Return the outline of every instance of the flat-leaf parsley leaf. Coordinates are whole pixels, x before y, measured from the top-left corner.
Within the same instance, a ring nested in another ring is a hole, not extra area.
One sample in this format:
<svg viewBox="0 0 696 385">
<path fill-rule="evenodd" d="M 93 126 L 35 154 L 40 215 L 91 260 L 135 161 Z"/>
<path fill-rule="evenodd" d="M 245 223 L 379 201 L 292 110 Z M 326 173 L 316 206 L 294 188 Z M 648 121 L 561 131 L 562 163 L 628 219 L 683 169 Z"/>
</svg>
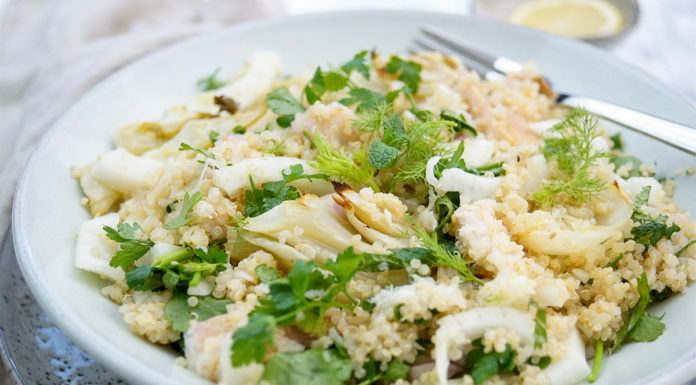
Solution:
<svg viewBox="0 0 696 385">
<path fill-rule="evenodd" d="M 274 354 L 269 360 L 265 367 L 261 380 L 276 385 L 294 385 L 298 384 L 309 385 L 342 385 L 351 378 L 352 367 L 350 358 L 344 357 L 334 349 L 313 348 L 300 352 L 287 352 Z"/>
<path fill-rule="evenodd" d="M 414 93 L 418 91 L 419 84 L 421 80 L 420 72 L 422 67 L 420 64 L 410 61 L 406 61 L 396 56 L 392 56 L 387 64 L 387 71 L 391 74 L 398 75 L 399 80 L 403 81 L 406 86 L 411 89 Z"/>
<path fill-rule="evenodd" d="M 264 213 L 276 206 L 287 200 L 294 200 L 300 198 L 300 192 L 294 187 L 287 184 L 300 179 L 308 179 L 306 180 L 319 179 L 328 180 L 328 176 L 324 174 L 314 174 L 310 175 L 304 174 L 304 170 L 302 164 L 297 164 L 289 167 L 289 174 L 284 169 L 281 173 L 283 180 L 263 183 L 260 190 L 254 185 L 252 177 L 249 176 L 250 180 L 251 190 L 246 190 L 246 198 L 244 210 L 244 214 L 249 217 L 255 217 Z"/>
<path fill-rule="evenodd" d="M 655 341 L 663 332 L 665 326 L 661 321 L 661 317 L 656 317 L 645 312 L 647 306 L 651 299 L 649 286 L 648 286 L 646 274 L 643 272 L 637 280 L 637 287 L 640 297 L 636 305 L 629 310 L 627 317 L 623 325 L 616 334 L 612 349 L 615 350 L 619 349 L 624 341 L 647 342 Z"/>
<path fill-rule="evenodd" d="M 173 220 L 165 225 L 164 228 L 169 230 L 178 228 L 187 224 L 191 222 L 194 219 L 189 214 L 194 205 L 202 198 L 202 192 L 197 192 L 190 196 L 187 191 L 184 198 L 181 209 L 177 217 Z"/>
<path fill-rule="evenodd" d="M 631 232 L 636 242 L 647 246 L 650 245 L 655 246 L 661 238 L 669 239 L 673 233 L 680 231 L 680 227 L 675 224 L 667 225 L 668 216 L 661 214 L 655 217 L 649 215 L 642 211 L 642 207 L 648 203 L 649 197 L 651 190 L 651 186 L 644 186 L 640 193 L 636 194 L 633 210 L 632 219 L 638 225 L 632 228 Z"/>
<path fill-rule="evenodd" d="M 138 239 L 135 234 L 136 231 L 142 231 L 141 226 L 137 223 L 130 224 L 122 223 L 117 226 L 117 230 L 105 225 L 103 228 L 108 238 L 121 244 L 119 249 L 111 260 L 109 265 L 113 267 L 120 267 L 126 272 L 134 262 L 146 254 L 154 244 L 150 239 Z"/>
<path fill-rule="evenodd" d="M 196 321 L 204 321 L 214 316 L 226 313 L 226 306 L 233 302 L 226 299 L 217 299 L 211 296 L 196 297 L 198 303 L 193 307 L 188 304 L 188 295 L 180 290 L 176 290 L 165 306 L 164 312 L 164 316 L 172 325 L 172 329 L 180 332 L 184 332 L 188 329 L 192 314 L 196 314 Z"/>
<path fill-rule="evenodd" d="M 268 107 L 276 114 L 280 115 L 277 121 L 278 125 L 282 127 L 289 127 L 291 122 L 293 121 L 296 113 L 300 113 L 305 111 L 305 107 L 296 99 L 290 93 L 287 87 L 282 87 L 278 88 L 267 94 L 265 101 Z"/>
</svg>

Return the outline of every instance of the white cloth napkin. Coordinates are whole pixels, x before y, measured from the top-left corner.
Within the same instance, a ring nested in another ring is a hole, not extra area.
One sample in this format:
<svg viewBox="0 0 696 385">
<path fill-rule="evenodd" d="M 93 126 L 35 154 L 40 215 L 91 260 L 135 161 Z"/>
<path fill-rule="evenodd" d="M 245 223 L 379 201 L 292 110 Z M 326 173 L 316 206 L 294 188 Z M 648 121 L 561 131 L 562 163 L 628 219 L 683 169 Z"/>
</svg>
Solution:
<svg viewBox="0 0 696 385">
<path fill-rule="evenodd" d="M 156 49 L 191 36 L 221 28 L 233 22 L 282 13 L 282 2 L 278 0 L 106 0 L 91 1 L 70 0 L 9 1 L 0 22 L 0 231 L 5 230 L 9 224 L 11 204 L 18 176 L 37 142 L 45 131 L 87 90 L 113 71 L 133 60 Z"/>
</svg>

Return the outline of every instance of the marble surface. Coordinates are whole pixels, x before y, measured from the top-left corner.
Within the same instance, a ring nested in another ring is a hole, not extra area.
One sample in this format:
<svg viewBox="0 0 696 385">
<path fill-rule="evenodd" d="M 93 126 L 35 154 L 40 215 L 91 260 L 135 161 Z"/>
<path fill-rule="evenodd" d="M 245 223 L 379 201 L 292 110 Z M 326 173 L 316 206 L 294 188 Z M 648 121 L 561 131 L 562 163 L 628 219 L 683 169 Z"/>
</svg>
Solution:
<svg viewBox="0 0 696 385">
<path fill-rule="evenodd" d="M 17 267 L 10 237 L 5 236 L 0 251 L 0 361 L 0 384 L 124 384 L 122 380 L 102 367 L 75 345 L 53 325 L 34 300 Z M 619 40 L 602 46 L 619 58 L 641 68 L 679 91 L 696 103 L 696 77 L 692 74 L 696 57 L 693 40 L 696 35 L 696 3 L 692 0 L 640 0 L 641 17 L 635 28 Z M 470 12 L 469 1 L 433 0 L 427 2 L 412 0 L 376 0 L 370 1 L 344 0 L 324 0 L 320 2 L 309 0 L 284 0 L 286 11 L 290 14 L 339 10 L 359 7 L 420 9 L 465 14 Z"/>
</svg>

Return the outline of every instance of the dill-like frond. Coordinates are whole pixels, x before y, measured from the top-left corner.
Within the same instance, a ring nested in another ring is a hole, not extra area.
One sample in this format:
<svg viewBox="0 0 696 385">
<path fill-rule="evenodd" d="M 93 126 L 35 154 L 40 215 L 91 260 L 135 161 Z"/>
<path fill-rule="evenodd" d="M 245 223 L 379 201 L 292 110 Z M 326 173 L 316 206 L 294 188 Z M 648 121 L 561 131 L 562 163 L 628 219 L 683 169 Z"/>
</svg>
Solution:
<svg viewBox="0 0 696 385">
<path fill-rule="evenodd" d="M 392 105 L 382 101 L 376 103 L 374 108 L 368 109 L 358 113 L 356 119 L 351 122 L 356 129 L 361 132 L 375 133 L 379 131 L 387 117 L 392 111 Z"/>
<path fill-rule="evenodd" d="M 417 183 L 423 181 L 425 177 L 425 170 L 427 161 L 434 156 L 446 156 L 452 152 L 447 145 L 453 138 L 452 123 L 447 121 L 438 119 L 421 122 L 412 122 L 405 125 L 405 130 L 408 137 L 408 142 L 401 162 L 397 167 L 396 179 L 406 183 Z"/>
<path fill-rule="evenodd" d="M 375 191 L 380 191 L 378 185 L 373 176 L 375 173 L 376 169 L 368 163 L 364 154 L 356 154 L 353 159 L 342 149 L 333 149 L 329 143 L 316 133 L 311 139 L 317 150 L 317 155 L 314 162 L 309 165 L 323 173 L 333 177 L 341 181 L 347 180 L 354 183 L 370 187 Z"/>
<path fill-rule="evenodd" d="M 430 233 L 415 221 L 413 221 L 413 225 L 416 235 L 420 240 L 423 246 L 424 247 L 432 251 L 434 257 L 438 266 L 448 266 L 456 270 L 464 280 L 470 281 L 481 282 L 481 280 L 474 275 L 470 268 L 472 261 L 465 259 L 463 255 L 458 251 L 450 251 L 439 241 L 436 233 Z"/>
<path fill-rule="evenodd" d="M 549 207 L 563 201 L 574 204 L 583 203 L 589 201 L 605 188 L 605 183 L 591 174 L 591 169 L 599 159 L 609 157 L 607 152 L 595 150 L 592 146 L 592 142 L 599 136 L 597 132 L 598 118 L 582 109 L 575 109 L 568 114 L 563 121 L 555 125 L 550 131 L 558 136 L 546 137 L 543 152 L 547 160 L 555 160 L 559 171 L 563 174 L 563 178 L 551 181 L 543 186 L 541 190 L 534 194 L 534 200 L 543 207 Z"/>
<path fill-rule="evenodd" d="M 262 151 L 263 154 L 269 154 L 279 156 L 285 149 L 286 151 L 287 147 L 282 141 L 271 140 L 271 146 L 267 149 Z"/>
</svg>

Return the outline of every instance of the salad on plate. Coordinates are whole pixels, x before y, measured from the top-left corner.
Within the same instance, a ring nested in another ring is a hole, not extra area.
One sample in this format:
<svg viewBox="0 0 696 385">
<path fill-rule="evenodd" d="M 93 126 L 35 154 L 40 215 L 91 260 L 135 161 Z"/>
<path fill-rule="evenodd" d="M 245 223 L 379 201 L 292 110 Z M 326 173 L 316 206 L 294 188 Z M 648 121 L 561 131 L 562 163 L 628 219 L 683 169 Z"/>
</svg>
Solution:
<svg viewBox="0 0 696 385">
<path fill-rule="evenodd" d="M 217 71 L 197 83 L 200 91 L 190 103 L 170 107 L 160 118 L 126 124 L 114 133 L 115 149 L 72 169 L 93 218 L 81 225 L 75 248 L 75 267 L 101 275 L 107 282 L 100 292 L 114 302 L 133 333 L 178 351 L 177 364 L 219 384 L 543 384 L 575 384 L 599 376 L 603 355 L 620 353 L 622 345 L 657 340 L 668 325 L 646 307 L 683 291 L 696 277 L 696 225 L 671 199 L 674 181 L 656 178 L 653 167 L 624 152 L 621 135 L 609 135 L 596 117 L 584 111 L 563 109 L 540 91 L 536 67 L 530 63 L 520 72 L 495 81 L 486 81 L 455 58 L 432 52 L 390 56 L 364 50 L 343 63 L 283 77 L 280 56 L 258 50 L 238 74 L 224 80 Z"/>
</svg>

